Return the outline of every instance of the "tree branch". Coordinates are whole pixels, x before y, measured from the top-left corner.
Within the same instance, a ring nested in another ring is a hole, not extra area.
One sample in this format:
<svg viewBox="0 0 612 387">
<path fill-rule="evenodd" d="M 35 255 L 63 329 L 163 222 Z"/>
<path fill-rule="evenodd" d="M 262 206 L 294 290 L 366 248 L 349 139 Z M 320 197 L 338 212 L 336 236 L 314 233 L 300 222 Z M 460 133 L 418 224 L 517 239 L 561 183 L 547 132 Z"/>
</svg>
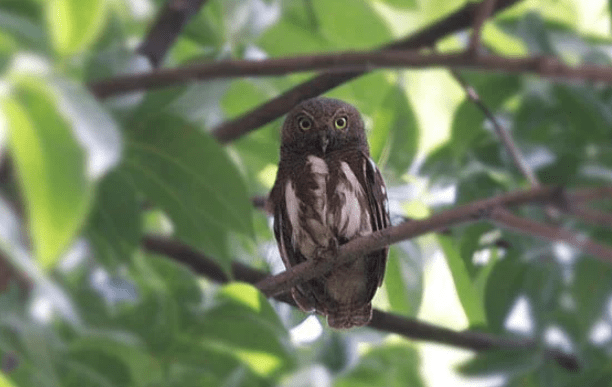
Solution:
<svg viewBox="0 0 612 387">
<path fill-rule="evenodd" d="M 495 7 L 496 0 L 483 0 L 476 9 L 472 29 L 472 33 L 470 41 L 468 47 L 469 52 L 476 56 L 479 55 L 479 51 L 481 39 L 481 30 L 484 23 L 489 17 L 493 11 Z"/>
<path fill-rule="evenodd" d="M 526 161 L 510 134 L 505 128 L 501 126 L 496 118 L 491 111 L 481 99 L 476 90 L 470 85 L 466 81 L 457 71 L 453 70 L 451 73 L 464 89 L 469 99 L 482 111 L 485 116 L 492 124 L 495 131 L 501 140 L 505 148 L 509 153 L 514 163 L 522 174 L 526 177 L 532 187 L 537 187 L 541 185 L 537 177 Z"/>
<path fill-rule="evenodd" d="M 198 80 L 251 76 L 269 76 L 316 70 L 334 71 L 341 79 L 347 71 L 361 72 L 370 71 L 376 68 L 420 68 L 436 66 L 464 69 L 513 73 L 530 73 L 552 78 L 588 80 L 612 83 L 612 68 L 587 64 L 577 67 L 568 66 L 551 57 L 542 56 L 525 58 L 515 58 L 493 55 L 474 57 L 463 52 L 450 54 L 424 54 L 414 51 L 369 51 L 365 52 L 345 52 L 330 54 L 292 57 L 254 61 L 245 60 L 235 61 L 230 60 L 171 69 L 160 69 L 152 73 L 126 75 L 92 83 L 89 88 L 95 95 L 101 98 L 120 93 L 168 86 Z"/>
<path fill-rule="evenodd" d="M 553 227 L 534 221 L 516 216 L 500 206 L 491 211 L 490 219 L 503 228 L 516 230 L 522 233 L 526 233 L 546 239 L 550 241 L 564 241 L 584 251 L 609 263 L 612 263 L 612 247 L 596 243 L 584 236 L 579 235 L 558 227 Z"/>
<path fill-rule="evenodd" d="M 207 0 L 168 0 L 159 14 L 155 22 L 149 31 L 146 38 L 138 48 L 138 52 L 147 57 L 154 67 L 158 67 L 163 60 L 165 55 L 191 17 L 196 14 Z"/>
<path fill-rule="evenodd" d="M 499 348 L 527 348 L 536 347 L 534 340 L 500 337 L 484 333 L 466 331 L 459 332 L 420 321 L 374 309 L 372 319 L 367 326 L 381 331 L 398 334 L 409 339 L 429 341 L 477 351 Z M 148 236 L 143 239 L 143 246 L 147 251 L 165 255 L 172 259 L 185 264 L 198 274 L 220 283 L 228 282 L 228 277 L 217 274 L 224 271 L 212 260 L 204 255 L 177 241 Z M 255 284 L 262 278 L 267 277 L 266 273 L 251 268 L 235 261 L 232 265 L 232 275 L 237 280 Z M 574 371 L 579 369 L 578 361 L 574 356 L 562 353 L 554 349 L 547 349 L 545 353 L 556 360 L 563 367 L 569 370 Z M 296 306 L 294 301 L 288 292 L 274 296 L 278 300 Z"/>
<path fill-rule="evenodd" d="M 592 201 L 612 198 L 612 186 L 602 186 L 604 187 L 587 188 L 576 190 L 572 193 L 572 204 L 576 204 L 583 203 L 588 201 Z"/>
<path fill-rule="evenodd" d="M 567 210 L 567 212 L 584 221 L 589 223 L 598 224 L 605 227 L 612 227 L 612 214 L 596 210 L 594 210 L 583 205 L 578 205 L 576 206 L 570 206 Z"/>
<path fill-rule="evenodd" d="M 323 275 L 331 270 L 348 262 L 357 255 L 380 249 L 392 244 L 454 225 L 486 219 L 495 207 L 510 206 L 528 203 L 566 203 L 566 198 L 561 188 L 553 187 L 540 187 L 525 191 L 519 191 L 495 197 L 474 202 L 435 214 L 424 220 L 414 220 L 391 227 L 351 240 L 339 248 L 338 255 L 334 260 L 319 262 L 315 265 L 312 261 L 306 261 L 290 268 L 276 275 L 265 278 L 256 285 L 266 296 L 273 296 L 288 291 L 291 287 L 308 280 Z"/>
<path fill-rule="evenodd" d="M 256 108 L 232 120 L 224 122 L 212 132 L 220 142 L 225 143 L 237 139 L 246 133 L 280 117 L 285 114 L 297 104 L 303 100 L 317 96 L 365 73 L 363 72 L 345 72 L 347 73 L 322 74 L 310 80 L 298 85 L 278 96 L 273 98 Z M 438 40 L 450 34 L 469 27 L 476 4 L 468 2 L 464 7 L 443 19 L 408 37 L 385 46 L 381 49 L 416 49 L 422 47 L 432 46 Z M 515 4 L 519 0 L 497 0 L 493 13 L 499 12 Z"/>
</svg>

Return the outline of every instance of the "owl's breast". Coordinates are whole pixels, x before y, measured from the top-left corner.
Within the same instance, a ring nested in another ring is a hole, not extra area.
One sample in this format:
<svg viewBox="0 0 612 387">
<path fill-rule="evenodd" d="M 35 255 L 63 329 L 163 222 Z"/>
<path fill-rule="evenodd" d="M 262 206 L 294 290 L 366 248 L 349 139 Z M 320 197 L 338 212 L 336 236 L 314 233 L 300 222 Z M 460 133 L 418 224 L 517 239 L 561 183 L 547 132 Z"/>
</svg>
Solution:
<svg viewBox="0 0 612 387">
<path fill-rule="evenodd" d="M 347 161 L 337 160 L 328 161 L 324 159 L 311 155 L 306 158 L 306 162 L 302 171 L 293 171 L 292 178 L 286 182 L 285 191 L 285 200 L 288 216 L 292 230 L 292 243 L 306 257 L 312 257 L 318 249 L 327 249 L 333 241 L 338 240 L 341 244 L 357 235 L 361 235 L 371 232 L 370 215 L 368 211 L 368 202 L 363 188 Z"/>
</svg>

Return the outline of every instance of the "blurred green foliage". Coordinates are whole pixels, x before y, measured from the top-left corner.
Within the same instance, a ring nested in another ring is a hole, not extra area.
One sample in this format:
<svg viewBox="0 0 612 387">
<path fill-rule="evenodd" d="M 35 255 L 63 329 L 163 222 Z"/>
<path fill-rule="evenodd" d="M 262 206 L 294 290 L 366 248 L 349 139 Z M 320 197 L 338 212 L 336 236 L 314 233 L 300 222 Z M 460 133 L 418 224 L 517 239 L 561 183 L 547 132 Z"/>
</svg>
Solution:
<svg viewBox="0 0 612 387">
<path fill-rule="evenodd" d="M 154 0 L 3 0 L 0 4 L 0 162 L 12 170 L 0 180 L 0 256 L 33 284 L 28 292 L 13 281 L 0 288 L 0 386 L 425 386 L 430 382 L 423 376 L 419 345 L 365 328 L 344 332 L 323 331 L 308 340 L 296 336 L 294 328 L 304 320 L 304 313 L 262 296 L 254 287 L 235 281 L 220 287 L 166 257 L 148 253 L 139 244 L 147 232 L 173 236 L 214 259 L 228 274 L 232 259 L 263 269 L 279 265 L 266 216 L 252 207 L 249 197 L 266 195 L 273 181 L 278 156 L 280 119 L 222 148 L 209 133 L 215 125 L 246 112 L 308 78 L 304 73 L 274 78 L 246 78 L 203 82 L 97 100 L 87 90 L 88 82 L 151 69 L 135 50 L 166 1 Z M 421 238 L 392 247 L 385 283 L 374 302 L 376 307 L 408 317 L 417 317 L 426 286 L 423 271 L 436 253 L 444 255 L 469 328 L 501 335 L 528 336 L 537 344 L 532 349 L 483 351 L 457 369 L 466 376 L 501 375 L 505 386 L 611 386 L 610 364 L 612 345 L 612 268 L 561 243 L 547 243 L 481 223 L 452 229 L 437 238 Z M 364 115 L 372 152 L 388 182 L 394 218 L 409 216 L 401 209 L 421 207 L 426 212 L 528 187 L 481 111 L 461 94 L 451 77 L 438 80 L 435 85 L 406 85 L 428 71 L 376 71 L 329 91 L 329 95 L 356 105 Z M 230 58 L 238 59 L 375 48 L 399 37 L 397 31 L 414 31 L 466 4 L 462 1 L 324 0 L 209 0 L 191 20 L 166 56 L 165 67 Z M 533 76 L 461 71 L 462 75 L 510 133 L 543 184 L 563 184 L 569 188 L 612 184 L 612 88 L 599 83 L 550 81 Z M 554 54 L 574 65 L 589 63 L 610 66 L 609 9 L 605 1 L 592 13 L 579 1 L 526 0 L 489 20 L 482 31 L 485 50 L 502 55 Z M 604 243 L 612 242 L 612 229 L 561 217 L 557 224 Z M 582 369 L 572 374 L 545 355 L 548 346 L 575 354 Z M 439 110 L 423 109 L 422 100 L 431 87 L 443 87 Z M 460 32 L 440 43 L 443 51 L 464 48 L 468 35 Z M 509 322 L 518 300 L 528 307 L 520 330 Z M 521 215 L 545 220 L 544 210 L 534 206 L 521 209 Z M 450 201 L 435 195 L 447 187 L 456 193 Z M 612 211 L 612 202 L 597 202 L 597 210 Z M 436 139 L 436 148 L 425 149 L 424 137 Z M 450 127 L 428 126 L 442 116 Z"/>
</svg>

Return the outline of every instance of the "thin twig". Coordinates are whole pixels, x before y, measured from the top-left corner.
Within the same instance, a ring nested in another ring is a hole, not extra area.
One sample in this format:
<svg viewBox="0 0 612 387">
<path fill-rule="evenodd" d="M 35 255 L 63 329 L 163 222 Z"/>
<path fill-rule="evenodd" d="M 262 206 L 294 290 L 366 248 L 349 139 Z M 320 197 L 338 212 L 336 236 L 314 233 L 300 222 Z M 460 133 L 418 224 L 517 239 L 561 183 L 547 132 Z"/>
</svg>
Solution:
<svg viewBox="0 0 612 387">
<path fill-rule="evenodd" d="M 581 250 L 609 263 L 612 263 L 612 247 L 604 245 L 594 242 L 587 237 L 572 232 L 561 228 L 549 226 L 545 224 L 516 216 L 511 213 L 507 210 L 501 207 L 497 207 L 490 213 L 490 218 L 493 222 L 501 227 L 514 230 L 543 238 L 553 242 L 558 241 L 563 241 L 576 247 Z"/>
<path fill-rule="evenodd" d="M 483 0 L 478 6 L 475 13 L 474 20 L 472 28 L 472 33 L 468 48 L 468 51 L 474 55 L 479 55 L 480 44 L 481 40 L 481 33 L 482 27 L 493 11 L 495 7 L 496 0 Z"/>
<path fill-rule="evenodd" d="M 423 340 L 479 351 L 498 348 L 505 349 L 531 348 L 535 346 L 535 342 L 529 339 L 507 338 L 484 333 L 467 331 L 459 332 L 420 321 L 374 309 L 372 319 L 367 326 L 380 331 L 394 333 L 415 340 Z M 228 276 L 219 276 L 218 273 L 223 271 L 213 260 L 185 245 L 177 241 L 150 236 L 143 239 L 143 245 L 148 251 L 165 255 L 188 266 L 195 272 L 216 282 L 223 283 L 228 281 Z M 237 280 L 255 284 L 262 278 L 266 278 L 267 274 L 235 261 L 232 265 L 232 275 Z M 548 349 L 545 354 L 557 360 L 562 367 L 574 371 L 579 368 L 578 362 L 575 356 L 562 353 L 553 349 Z M 278 300 L 296 306 L 294 301 L 288 292 L 274 296 Z"/>
<path fill-rule="evenodd" d="M 191 17 L 196 14 L 207 0 L 169 0 L 159 13 L 155 22 L 149 31 L 146 38 L 138 48 L 138 52 L 146 56 L 154 67 L 158 67 L 163 60 L 165 55 Z"/>
<path fill-rule="evenodd" d="M 540 182 L 520 151 L 509 132 L 503 127 L 502 127 L 497 119 L 486 105 L 480 98 L 476 90 L 470 85 L 466 81 L 457 71 L 453 70 L 451 73 L 464 89 L 468 97 L 483 113 L 492 124 L 496 133 L 502 141 L 505 148 L 509 153 L 514 163 L 522 174 L 526 177 L 532 187 L 536 187 L 540 186 Z"/>
</svg>

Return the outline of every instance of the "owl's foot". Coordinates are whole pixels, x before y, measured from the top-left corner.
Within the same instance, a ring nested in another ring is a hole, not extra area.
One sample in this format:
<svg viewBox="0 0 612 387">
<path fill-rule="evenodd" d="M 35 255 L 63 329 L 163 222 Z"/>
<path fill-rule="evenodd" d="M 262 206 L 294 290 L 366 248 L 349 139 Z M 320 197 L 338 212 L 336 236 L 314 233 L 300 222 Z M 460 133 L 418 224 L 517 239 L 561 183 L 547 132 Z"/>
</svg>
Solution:
<svg viewBox="0 0 612 387">
<path fill-rule="evenodd" d="M 315 305 L 314 298 L 310 297 L 305 294 L 299 289 L 296 287 L 292 287 L 291 292 L 292 296 L 296 303 L 302 311 L 307 312 L 311 312 L 315 310 L 314 305 Z"/>
<path fill-rule="evenodd" d="M 315 250 L 314 257 L 315 264 L 323 262 L 328 262 L 333 260 L 337 257 L 339 248 L 339 244 L 337 238 L 331 238 L 328 246 L 324 247 L 319 247 Z"/>
</svg>

